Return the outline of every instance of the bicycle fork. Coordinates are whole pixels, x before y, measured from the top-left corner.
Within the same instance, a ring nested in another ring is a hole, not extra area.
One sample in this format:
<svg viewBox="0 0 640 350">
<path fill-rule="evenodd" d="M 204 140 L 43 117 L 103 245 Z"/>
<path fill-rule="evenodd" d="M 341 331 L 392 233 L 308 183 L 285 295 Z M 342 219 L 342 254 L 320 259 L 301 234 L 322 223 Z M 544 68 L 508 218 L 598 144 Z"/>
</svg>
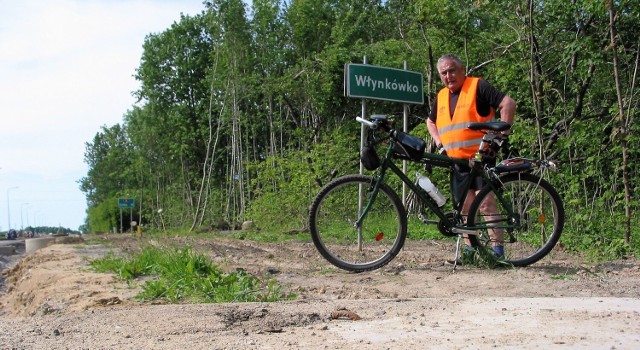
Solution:
<svg viewBox="0 0 640 350">
<path fill-rule="evenodd" d="M 362 251 L 363 246 L 362 223 L 373 203 L 377 197 L 379 186 L 379 180 L 373 187 L 373 189 L 369 192 L 370 194 L 369 199 L 365 207 L 363 208 L 364 204 L 365 192 L 364 185 L 359 183 L 358 198 L 358 210 L 359 216 L 357 220 L 353 224 L 357 229 L 358 251 Z M 371 183 L 367 186 L 371 187 Z"/>
</svg>

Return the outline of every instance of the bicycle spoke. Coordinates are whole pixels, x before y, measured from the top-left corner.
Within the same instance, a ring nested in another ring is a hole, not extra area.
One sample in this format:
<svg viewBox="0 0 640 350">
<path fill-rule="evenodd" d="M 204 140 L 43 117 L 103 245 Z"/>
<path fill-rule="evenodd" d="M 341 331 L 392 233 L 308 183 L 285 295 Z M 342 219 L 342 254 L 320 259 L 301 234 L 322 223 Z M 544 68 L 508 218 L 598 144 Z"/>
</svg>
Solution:
<svg viewBox="0 0 640 350">
<path fill-rule="evenodd" d="M 371 194 L 372 187 L 367 185 L 372 181 L 370 177 L 355 175 L 351 175 L 336 180 L 323 188 L 313 204 L 310 213 L 310 228 L 315 245 L 321 254 L 333 264 L 341 268 L 352 271 L 363 271 L 378 268 L 386 264 L 398 253 L 404 242 L 406 235 L 406 215 L 401 202 L 397 195 L 386 185 L 382 185 L 376 197 Z"/>
<path fill-rule="evenodd" d="M 557 193 L 547 182 L 532 175 L 524 174 L 506 175 L 500 185 L 500 198 L 510 204 L 512 212 L 507 208 L 500 206 L 490 206 L 492 202 L 504 203 L 494 199 L 495 193 L 489 188 L 482 189 L 470 209 L 470 220 L 474 227 L 482 227 L 480 237 L 474 240 L 477 245 L 504 245 L 506 260 L 517 266 L 525 266 L 541 259 L 553 248 L 560 236 L 564 220 L 564 213 L 561 202 Z M 500 228 L 506 228 L 508 239 L 503 239 L 504 231 Z M 508 225 L 500 226 L 500 222 L 504 222 Z M 510 218 L 514 219 L 513 224 L 509 223 Z M 488 207 L 490 212 L 486 213 Z"/>
</svg>

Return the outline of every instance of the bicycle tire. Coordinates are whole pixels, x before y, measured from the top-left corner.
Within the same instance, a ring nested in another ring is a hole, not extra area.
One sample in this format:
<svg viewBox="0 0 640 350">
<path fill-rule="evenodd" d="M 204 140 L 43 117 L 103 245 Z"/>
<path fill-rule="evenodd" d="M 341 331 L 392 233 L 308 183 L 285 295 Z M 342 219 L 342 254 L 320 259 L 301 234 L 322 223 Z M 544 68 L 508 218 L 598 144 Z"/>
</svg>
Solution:
<svg viewBox="0 0 640 350">
<path fill-rule="evenodd" d="M 515 173 L 502 176 L 496 189 L 505 200 L 513 207 L 514 217 L 509 216 L 506 209 L 501 205 L 497 205 L 498 213 L 482 214 L 482 208 L 487 208 L 495 195 L 493 190 L 490 186 L 486 186 L 478 193 L 469 210 L 468 227 L 478 227 L 490 224 L 499 226 L 501 222 L 506 223 L 510 220 L 516 223 L 515 228 L 511 228 L 502 230 L 504 237 L 505 262 L 516 267 L 528 266 L 542 259 L 552 250 L 559 240 L 564 226 L 564 208 L 559 195 L 552 185 L 535 175 Z M 479 235 L 468 235 L 472 247 L 491 246 L 493 240 L 490 236 L 489 229 L 479 230 Z"/>
<path fill-rule="evenodd" d="M 320 254 L 332 264 L 347 271 L 360 272 L 378 269 L 389 263 L 400 251 L 404 244 L 407 233 L 407 218 L 405 209 L 397 193 L 384 183 L 380 185 L 378 193 L 364 220 L 360 226 L 362 239 L 358 240 L 358 228 L 354 226 L 359 216 L 359 192 L 362 187 L 362 207 L 366 206 L 375 182 L 374 177 L 362 175 L 348 175 L 333 180 L 322 188 L 314 200 L 310 208 L 309 219 L 309 227 L 313 242 Z"/>
</svg>

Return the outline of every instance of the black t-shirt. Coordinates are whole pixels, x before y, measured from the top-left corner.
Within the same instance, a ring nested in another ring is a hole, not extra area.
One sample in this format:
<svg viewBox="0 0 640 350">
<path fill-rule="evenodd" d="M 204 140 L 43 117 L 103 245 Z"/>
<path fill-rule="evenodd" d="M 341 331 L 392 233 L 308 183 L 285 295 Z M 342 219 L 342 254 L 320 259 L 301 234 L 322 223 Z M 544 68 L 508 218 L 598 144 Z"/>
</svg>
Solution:
<svg viewBox="0 0 640 350">
<path fill-rule="evenodd" d="M 497 110 L 497 109 L 502 100 L 506 95 L 494 87 L 485 80 L 481 78 L 478 83 L 477 93 L 476 108 L 479 115 L 484 116 L 488 116 L 490 112 L 490 106 Z M 452 117 L 456 106 L 460 91 L 453 93 L 450 92 L 450 112 Z M 435 123 L 436 119 L 437 103 L 438 99 L 436 98 L 430 112 L 429 119 Z"/>
</svg>

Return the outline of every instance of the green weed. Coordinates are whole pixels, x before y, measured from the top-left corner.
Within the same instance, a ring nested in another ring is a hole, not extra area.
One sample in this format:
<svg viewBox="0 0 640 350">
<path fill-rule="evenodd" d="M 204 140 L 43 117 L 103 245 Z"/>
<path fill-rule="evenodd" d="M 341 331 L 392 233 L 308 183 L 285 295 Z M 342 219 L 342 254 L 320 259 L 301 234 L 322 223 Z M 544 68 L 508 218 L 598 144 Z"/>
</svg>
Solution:
<svg viewBox="0 0 640 350">
<path fill-rule="evenodd" d="M 564 273 L 566 274 L 557 274 L 551 275 L 551 279 L 556 280 L 574 280 L 576 279 L 575 275 L 571 275 Z"/>
<path fill-rule="evenodd" d="M 465 249 L 462 250 L 461 257 L 462 264 L 466 266 L 474 266 L 476 267 L 493 269 L 498 268 L 511 268 L 514 266 L 502 258 L 497 258 L 491 249 L 487 247 L 479 247 L 474 249 L 469 250 Z"/>
<path fill-rule="evenodd" d="M 101 259 L 94 260 L 90 264 L 95 271 L 115 273 L 119 278 L 128 282 L 140 276 L 153 276 L 150 280 L 145 281 L 142 286 L 142 291 L 136 295 L 137 299 L 143 301 L 164 301 L 172 303 L 188 302 L 193 303 L 250 302 L 262 301 L 268 302 L 294 298 L 294 295 L 284 295 L 283 287 L 278 285 L 274 279 L 262 280 L 243 271 L 225 273 L 204 255 L 196 252 L 191 247 L 179 248 L 161 248 L 149 246 L 128 258 L 120 257 L 112 253 Z"/>
</svg>

